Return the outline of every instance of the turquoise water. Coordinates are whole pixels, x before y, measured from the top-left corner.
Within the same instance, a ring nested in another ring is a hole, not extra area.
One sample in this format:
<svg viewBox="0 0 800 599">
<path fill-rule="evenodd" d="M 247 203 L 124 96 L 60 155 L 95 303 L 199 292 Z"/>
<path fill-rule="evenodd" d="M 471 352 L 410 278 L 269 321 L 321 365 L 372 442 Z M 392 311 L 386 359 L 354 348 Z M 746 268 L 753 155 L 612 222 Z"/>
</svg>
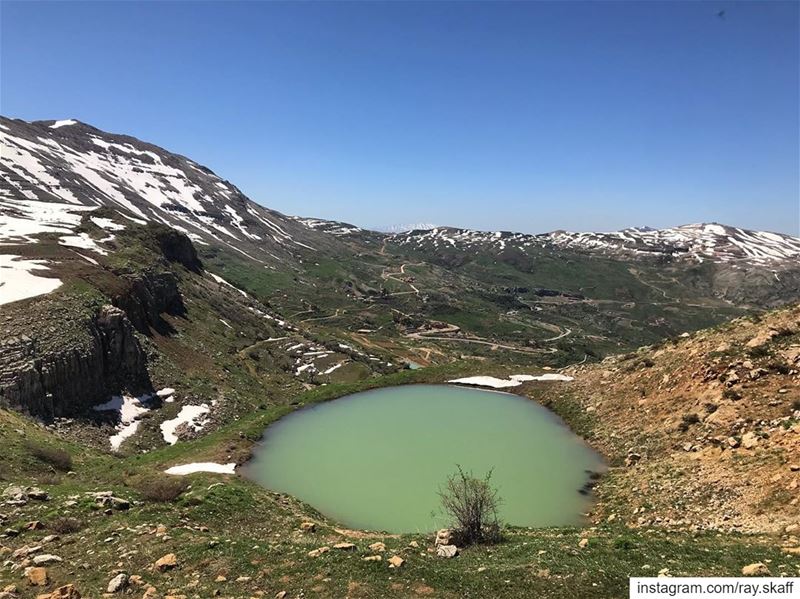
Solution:
<svg viewBox="0 0 800 599">
<path fill-rule="evenodd" d="M 297 411 L 266 428 L 262 446 L 246 469 L 249 476 L 268 488 L 298 497 L 329 517 L 351 528 L 397 532 L 430 531 L 448 524 L 440 509 L 437 492 L 458 465 L 480 477 L 493 467 L 492 480 L 502 498 L 501 515 L 505 523 L 522 526 L 548 526 L 578 523 L 590 500 L 578 491 L 588 481 L 588 471 L 603 470 L 602 460 L 552 413 L 530 400 L 509 394 L 443 385 L 408 385 L 364 392 Z"/>
</svg>

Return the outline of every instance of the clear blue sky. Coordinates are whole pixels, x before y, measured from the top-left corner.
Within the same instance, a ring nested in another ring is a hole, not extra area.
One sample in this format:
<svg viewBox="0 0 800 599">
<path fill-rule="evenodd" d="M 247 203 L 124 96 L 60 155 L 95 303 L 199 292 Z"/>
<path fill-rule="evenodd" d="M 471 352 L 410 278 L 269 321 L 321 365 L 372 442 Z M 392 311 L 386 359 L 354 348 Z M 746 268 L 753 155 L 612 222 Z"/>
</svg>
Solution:
<svg viewBox="0 0 800 599">
<path fill-rule="evenodd" d="M 605 230 L 637 225 L 668 226 L 704 220 L 800 234 L 798 86 L 800 17 L 797 2 L 393 2 L 273 2 L 2 2 L 1 112 L 25 120 L 76 118 L 106 130 L 130 134 L 198 160 L 237 185 L 254 200 L 283 212 L 343 220 L 369 227 L 422 221 L 466 227 L 540 232 L 554 229 Z"/>
</svg>

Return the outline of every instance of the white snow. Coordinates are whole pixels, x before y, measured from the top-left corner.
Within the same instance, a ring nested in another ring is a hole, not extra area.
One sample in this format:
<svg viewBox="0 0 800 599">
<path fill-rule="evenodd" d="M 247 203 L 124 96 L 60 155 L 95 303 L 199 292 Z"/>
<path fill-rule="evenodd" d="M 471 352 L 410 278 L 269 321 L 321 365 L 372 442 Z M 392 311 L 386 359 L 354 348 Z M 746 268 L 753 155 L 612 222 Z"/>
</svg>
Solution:
<svg viewBox="0 0 800 599">
<path fill-rule="evenodd" d="M 0 254 L 0 305 L 52 292 L 62 284 L 61 280 L 57 278 L 48 278 L 38 276 L 33 272 L 49 270 L 44 260 L 22 260 L 19 256 Z"/>
<path fill-rule="evenodd" d="M 69 234 L 81 221 L 81 212 L 94 209 L 91 207 L 53 202 L 42 202 L 30 200 L 21 201 L 17 199 L 5 198 L 0 197 L 0 240 L 27 243 L 33 243 L 37 241 L 32 236 L 44 233 L 58 233 Z"/>
<path fill-rule="evenodd" d="M 158 397 L 163 399 L 171 396 L 175 394 L 175 389 L 173 388 L 165 387 L 155 392 Z"/>
<path fill-rule="evenodd" d="M 173 475 L 186 475 L 201 472 L 227 474 L 234 474 L 236 463 L 221 464 L 212 462 L 200 462 L 198 463 L 192 463 L 171 467 L 165 470 L 165 473 Z"/>
<path fill-rule="evenodd" d="M 60 127 L 72 125 L 77 124 L 77 121 L 72 119 L 66 119 L 64 120 L 57 120 L 52 126 L 51 124 L 49 128 L 54 129 L 60 128 Z"/>
<path fill-rule="evenodd" d="M 243 296 L 248 297 L 246 292 L 233 285 L 221 277 L 211 272 L 204 271 L 217 282 L 221 284 L 225 285 L 237 291 L 243 295 Z"/>
<path fill-rule="evenodd" d="M 343 362 L 339 363 L 338 363 L 324 371 L 321 373 L 324 375 L 330 374 L 339 368 L 345 363 Z"/>
<path fill-rule="evenodd" d="M 117 223 L 110 219 L 106 218 L 91 216 L 90 219 L 93 223 L 102 228 L 113 231 L 117 231 L 125 229 L 125 226 Z"/>
<path fill-rule="evenodd" d="M 102 255 L 107 255 L 108 251 L 97 244 L 97 241 L 92 238 L 86 232 L 80 232 L 82 233 L 71 235 L 67 235 L 60 237 L 59 242 L 60 245 L 90 250 L 98 253 Z M 110 234 L 110 236 L 100 241 L 108 241 L 113 240 L 114 236 Z"/>
<path fill-rule="evenodd" d="M 508 380 L 489 376 L 475 376 L 456 379 L 447 381 L 450 383 L 495 388 L 499 389 L 520 386 L 523 382 L 534 381 L 573 381 L 573 377 L 560 374 L 548 373 L 541 375 L 511 375 Z"/>
<path fill-rule="evenodd" d="M 137 431 L 139 423 L 139 418 L 150 410 L 144 404 L 152 397 L 149 395 L 144 395 L 137 398 L 126 396 L 114 396 L 108 402 L 94 407 L 94 411 L 114 411 L 118 412 L 119 418 L 119 423 L 116 428 L 118 432 L 110 437 L 109 441 L 113 450 L 117 451 L 124 440 L 132 436 Z"/>
<path fill-rule="evenodd" d="M 175 432 L 178 426 L 185 423 L 196 432 L 200 430 L 209 422 L 206 416 L 210 411 L 208 404 L 195 405 L 183 406 L 176 418 L 163 422 L 160 427 L 164 440 L 172 446 L 179 440 Z"/>
</svg>

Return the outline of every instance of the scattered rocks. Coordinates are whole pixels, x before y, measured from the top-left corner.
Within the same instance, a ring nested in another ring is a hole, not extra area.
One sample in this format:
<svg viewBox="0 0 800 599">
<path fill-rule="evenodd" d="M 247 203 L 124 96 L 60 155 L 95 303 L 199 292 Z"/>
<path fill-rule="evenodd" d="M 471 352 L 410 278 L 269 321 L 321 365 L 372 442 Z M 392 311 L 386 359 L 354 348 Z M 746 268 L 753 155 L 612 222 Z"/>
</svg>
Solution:
<svg viewBox="0 0 800 599">
<path fill-rule="evenodd" d="M 300 530 L 305 533 L 312 533 L 316 531 L 316 524 L 313 522 L 307 521 L 300 523 Z"/>
<path fill-rule="evenodd" d="M 168 570 L 175 568 L 178 564 L 176 555 L 174 553 L 170 553 L 163 556 L 156 561 L 154 565 L 157 570 L 163 573 Z"/>
<path fill-rule="evenodd" d="M 744 566 L 741 571 L 743 576 L 770 576 L 771 574 L 769 569 L 764 563 L 758 562 Z"/>
<path fill-rule="evenodd" d="M 388 562 L 390 568 L 400 568 L 405 562 L 405 560 L 399 556 L 395 555 L 393 557 L 389 558 Z M 445 545 L 440 547 L 446 547 Z"/>
<path fill-rule="evenodd" d="M 452 558 L 458 555 L 459 551 L 456 545 L 439 545 L 437 548 L 437 556 L 445 558 Z"/>
</svg>

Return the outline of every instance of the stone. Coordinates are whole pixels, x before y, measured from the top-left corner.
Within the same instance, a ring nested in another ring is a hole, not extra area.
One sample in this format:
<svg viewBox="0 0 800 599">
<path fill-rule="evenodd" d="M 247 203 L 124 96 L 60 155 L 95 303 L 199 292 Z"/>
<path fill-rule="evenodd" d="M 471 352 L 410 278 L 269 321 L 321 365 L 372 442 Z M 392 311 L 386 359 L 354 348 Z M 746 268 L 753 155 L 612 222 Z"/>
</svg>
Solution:
<svg viewBox="0 0 800 599">
<path fill-rule="evenodd" d="M 215 580 L 215 582 L 219 583 L 228 581 L 227 580 L 227 578 L 223 575 L 218 575 Z"/>
<path fill-rule="evenodd" d="M 458 555 L 458 548 L 454 545 L 439 545 L 437 548 L 437 556 L 445 558 L 452 558 Z"/>
<path fill-rule="evenodd" d="M 785 527 L 784 532 L 787 534 L 791 534 L 797 532 L 800 528 L 797 524 L 790 524 Z"/>
<path fill-rule="evenodd" d="M 384 543 L 382 542 L 376 542 L 369 545 L 369 549 L 374 552 L 382 552 L 386 551 L 386 547 Z"/>
<path fill-rule="evenodd" d="M 626 457 L 625 462 L 625 467 L 632 467 L 640 461 L 642 456 L 639 454 L 634 452 L 630 452 Z"/>
<path fill-rule="evenodd" d="M 81 595 L 73 584 L 68 584 L 58 588 L 51 593 L 37 596 L 37 599 L 81 599 Z"/>
<path fill-rule="evenodd" d="M 771 574 L 769 569 L 764 563 L 758 562 L 744 566 L 741 571 L 743 576 L 770 576 Z"/>
<path fill-rule="evenodd" d="M 395 555 L 393 557 L 389 558 L 388 562 L 390 568 L 400 568 L 405 562 L 405 560 L 399 556 Z"/>
<path fill-rule="evenodd" d="M 302 522 L 300 525 L 300 530 L 305 533 L 311 533 L 315 532 L 316 528 L 316 524 L 314 522 L 306 521 L 307 522 Z"/>
<path fill-rule="evenodd" d="M 351 551 L 356 549 L 356 545 L 352 543 L 348 542 L 339 542 L 341 543 L 334 544 L 332 548 L 347 551 Z"/>
<path fill-rule="evenodd" d="M 726 441 L 729 447 L 734 449 L 739 447 L 740 443 L 735 437 L 728 437 Z"/>
<path fill-rule="evenodd" d="M 435 544 L 436 546 L 445 545 L 450 545 L 452 541 L 452 531 L 449 529 L 441 529 L 436 532 Z"/>
<path fill-rule="evenodd" d="M 128 574 L 124 573 L 120 573 L 110 580 L 107 586 L 107 593 L 116 593 L 125 589 L 128 585 Z"/>
<path fill-rule="evenodd" d="M 44 528 L 44 526 L 42 522 L 37 520 L 38 521 L 32 521 L 26 524 L 25 528 L 28 530 L 40 530 Z"/>
<path fill-rule="evenodd" d="M 314 558 L 321 556 L 321 555 L 330 551 L 330 547 L 324 546 L 317 549 L 308 552 L 307 556 Z"/>
<path fill-rule="evenodd" d="M 158 559 L 155 563 L 155 567 L 159 572 L 164 572 L 173 568 L 177 567 L 177 558 L 174 553 L 170 553 L 165 555 Z"/>
<path fill-rule="evenodd" d="M 33 557 L 33 563 L 37 566 L 61 562 L 63 561 L 61 557 L 51 554 L 42 554 Z"/>
<path fill-rule="evenodd" d="M 285 591 L 280 591 L 275 595 L 275 599 L 285 599 L 286 595 L 287 597 L 287 592 Z"/>
<path fill-rule="evenodd" d="M 418 548 L 419 546 L 418 542 L 416 541 L 413 541 L 409 542 L 408 546 L 414 548 Z"/>
<path fill-rule="evenodd" d="M 49 496 L 47 492 L 37 487 L 32 487 L 27 490 L 27 497 L 34 500 L 45 501 L 49 499 Z"/>
<path fill-rule="evenodd" d="M 240 583 L 248 582 L 252 580 L 252 578 L 248 576 L 239 576 L 235 581 L 235 582 Z"/>
<path fill-rule="evenodd" d="M 382 556 L 380 555 L 372 555 L 362 558 L 363 561 L 370 562 L 378 562 L 382 560 Z"/>
<path fill-rule="evenodd" d="M 748 432 L 743 435 L 741 442 L 742 446 L 746 449 L 751 449 L 755 447 L 759 442 L 759 437 L 752 432 Z"/>
<path fill-rule="evenodd" d="M 36 586 L 45 586 L 48 584 L 49 580 L 47 569 L 43 567 L 29 567 L 25 569 L 24 573 L 31 585 Z"/>
<path fill-rule="evenodd" d="M 585 548 L 587 547 L 589 543 L 589 539 L 585 537 L 581 538 L 577 545 L 581 548 Z"/>
</svg>

